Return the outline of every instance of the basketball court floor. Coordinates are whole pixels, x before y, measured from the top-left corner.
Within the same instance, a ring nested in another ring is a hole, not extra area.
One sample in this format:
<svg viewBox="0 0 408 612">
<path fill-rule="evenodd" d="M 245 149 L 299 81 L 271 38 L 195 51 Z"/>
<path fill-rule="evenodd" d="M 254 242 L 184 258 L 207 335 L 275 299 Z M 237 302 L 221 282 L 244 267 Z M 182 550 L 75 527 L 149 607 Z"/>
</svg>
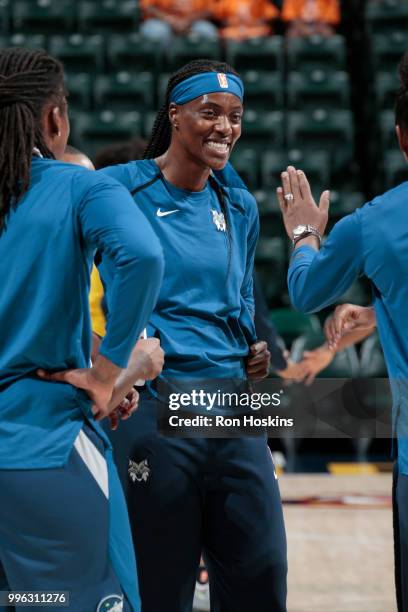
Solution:
<svg viewBox="0 0 408 612">
<path fill-rule="evenodd" d="M 287 531 L 289 568 L 288 585 L 288 612 L 396 612 L 393 577 L 393 542 L 391 497 L 392 477 L 389 472 L 370 475 L 341 476 L 329 474 L 284 474 L 279 478 Z"/>
</svg>

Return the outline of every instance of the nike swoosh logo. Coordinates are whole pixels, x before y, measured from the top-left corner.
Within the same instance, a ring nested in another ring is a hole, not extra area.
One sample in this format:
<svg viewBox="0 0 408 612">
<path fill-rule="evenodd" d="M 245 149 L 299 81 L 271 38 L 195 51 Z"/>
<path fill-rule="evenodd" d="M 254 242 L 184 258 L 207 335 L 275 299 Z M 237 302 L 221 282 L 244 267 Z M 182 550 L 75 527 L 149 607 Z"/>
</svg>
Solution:
<svg viewBox="0 0 408 612">
<path fill-rule="evenodd" d="M 176 213 L 174 212 L 179 212 L 179 210 L 163 211 L 159 208 L 156 213 L 158 217 L 164 217 L 171 214 Z"/>
</svg>

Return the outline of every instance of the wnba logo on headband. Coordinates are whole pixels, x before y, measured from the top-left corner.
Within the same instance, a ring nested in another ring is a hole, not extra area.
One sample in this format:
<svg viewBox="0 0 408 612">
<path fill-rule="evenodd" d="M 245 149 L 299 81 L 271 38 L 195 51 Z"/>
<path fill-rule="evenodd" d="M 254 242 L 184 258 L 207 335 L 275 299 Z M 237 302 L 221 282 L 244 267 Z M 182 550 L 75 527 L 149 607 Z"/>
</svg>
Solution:
<svg viewBox="0 0 408 612">
<path fill-rule="evenodd" d="M 244 87 L 242 81 L 237 75 L 230 73 L 205 72 L 196 74 L 184 80 L 176 85 L 171 92 L 169 102 L 179 104 L 184 104 L 202 95 L 219 92 L 231 94 L 237 96 L 242 102 L 244 93 Z"/>
<path fill-rule="evenodd" d="M 218 80 L 220 87 L 224 88 L 228 88 L 229 86 L 227 76 L 223 73 L 217 73 Z"/>
</svg>

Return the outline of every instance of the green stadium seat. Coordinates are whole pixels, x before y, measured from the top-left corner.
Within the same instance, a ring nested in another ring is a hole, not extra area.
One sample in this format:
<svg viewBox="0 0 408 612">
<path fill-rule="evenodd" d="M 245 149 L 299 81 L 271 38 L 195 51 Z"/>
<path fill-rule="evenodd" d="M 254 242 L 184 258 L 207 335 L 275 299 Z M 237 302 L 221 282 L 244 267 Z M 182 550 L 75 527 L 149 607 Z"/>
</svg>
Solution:
<svg viewBox="0 0 408 612">
<path fill-rule="evenodd" d="M 190 35 L 183 37 L 177 37 L 173 40 L 170 53 L 166 55 L 166 67 L 171 73 L 190 61 L 197 59 L 206 58 L 216 60 L 220 60 L 221 54 L 221 50 L 218 41 L 210 40 L 202 37 L 192 32 Z"/>
<path fill-rule="evenodd" d="M 349 77 L 347 73 L 342 71 L 327 71 L 319 69 L 315 69 L 307 73 L 291 72 L 288 76 L 288 83 L 287 87 L 288 97 L 288 108 L 295 110 L 312 110 L 316 108 L 329 108 L 346 109 L 350 107 L 350 88 Z"/>
<path fill-rule="evenodd" d="M 380 2 L 367 2 L 366 7 L 366 20 L 371 34 L 376 34 L 380 33 L 389 34 L 395 31 L 407 31 L 408 25 L 408 4 L 399 0 L 383 0 Z"/>
<path fill-rule="evenodd" d="M 388 150 L 392 150 L 398 146 L 396 133 L 395 128 L 395 116 L 394 111 L 386 110 L 379 113 L 380 132 L 381 140 L 381 146 L 384 151 Z"/>
<path fill-rule="evenodd" d="M 272 322 L 275 326 L 279 335 L 284 339 L 287 346 L 291 346 L 294 340 L 300 336 L 320 334 L 321 332 L 321 325 L 317 315 L 309 315 L 296 311 L 291 308 L 281 308 L 279 309 L 274 309 L 270 311 L 270 317 Z"/>
<path fill-rule="evenodd" d="M 293 111 L 288 114 L 288 146 L 292 149 L 300 149 L 306 154 L 322 150 L 330 153 L 331 166 L 334 171 L 344 170 L 347 165 L 351 163 L 353 155 L 353 121 L 351 112 L 347 110 L 333 110 L 318 109 L 314 111 L 305 113 Z"/>
<path fill-rule="evenodd" d="M 377 106 L 378 110 L 386 110 L 394 107 L 396 93 L 399 87 L 399 81 L 394 65 L 394 70 L 391 72 L 381 72 L 375 75 L 375 91 L 377 102 Z"/>
<path fill-rule="evenodd" d="M 362 282 L 357 279 L 352 285 L 338 300 L 338 304 L 347 303 L 351 303 L 363 306 L 367 304 L 371 300 L 371 296 L 367 293 L 364 286 Z"/>
<path fill-rule="evenodd" d="M 305 154 L 300 149 L 294 149 L 287 152 L 276 152 L 270 151 L 261 156 L 261 181 L 262 187 L 275 190 L 281 183 L 280 174 L 285 170 L 288 165 L 293 165 L 305 172 L 311 185 L 313 192 L 320 195 L 321 191 L 330 187 L 330 159 L 329 154 L 324 151 L 316 151 L 312 156 Z"/>
<path fill-rule="evenodd" d="M 71 74 L 66 72 L 65 77 L 65 82 L 68 93 L 68 100 L 70 109 L 88 111 L 92 109 L 92 99 L 93 79 L 91 75 L 87 73 Z"/>
<path fill-rule="evenodd" d="M 32 49 L 46 49 L 47 45 L 46 36 L 39 34 L 30 35 L 30 34 L 17 33 L 7 36 L 1 37 L 0 42 L 0 47 L 24 47 Z"/>
<path fill-rule="evenodd" d="M 282 223 L 281 212 L 278 203 L 275 191 L 269 190 L 258 189 L 252 191 L 253 194 L 257 202 L 260 219 L 260 232 L 263 237 L 282 237 L 284 231 Z"/>
<path fill-rule="evenodd" d="M 9 0 L 0 0 L 0 33 L 3 34 L 8 33 L 10 29 L 10 15 L 11 11 L 10 4 Z"/>
<path fill-rule="evenodd" d="M 389 189 L 398 185 L 403 182 L 408 180 L 408 166 L 400 151 L 396 149 L 384 152 L 384 168 L 385 188 Z"/>
<path fill-rule="evenodd" d="M 281 36 L 274 36 L 263 38 L 255 38 L 244 41 L 237 41 L 231 40 L 226 43 L 226 58 L 227 62 L 240 72 L 246 70 L 252 70 L 255 68 L 263 71 L 274 72 L 283 72 L 283 63 L 284 59 L 283 40 Z"/>
<path fill-rule="evenodd" d="M 108 144 L 120 141 L 127 140 L 131 137 L 141 133 L 141 116 L 139 112 L 114 112 L 110 110 L 106 110 L 98 113 L 71 113 L 72 144 L 85 152 L 92 157 L 98 149 Z"/>
<path fill-rule="evenodd" d="M 334 217 L 339 217 L 350 213 L 365 203 L 366 199 L 362 193 L 358 191 L 346 191 L 344 190 L 340 191 L 332 189 L 330 191 L 330 215 Z"/>
<path fill-rule="evenodd" d="M 258 156 L 256 150 L 242 147 L 239 142 L 234 149 L 231 156 L 231 162 L 245 183 L 251 191 L 258 187 L 259 167 Z"/>
<path fill-rule="evenodd" d="M 277 300 L 281 300 L 282 296 L 286 291 L 287 248 L 287 241 L 281 236 L 277 237 L 267 237 L 261 234 L 257 247 L 255 258 L 255 264 L 261 285 L 263 288 L 266 300 L 269 304 Z"/>
<path fill-rule="evenodd" d="M 30 34 L 38 33 L 45 34 L 53 34 L 59 31 L 74 31 L 76 24 L 76 11 L 73 9 L 71 0 L 13 0 L 12 5 L 12 26 L 14 31 Z"/>
<path fill-rule="evenodd" d="M 258 189 L 253 191 L 253 194 L 257 202 L 258 206 L 259 213 L 261 217 L 266 217 L 269 215 L 276 216 L 277 215 L 281 216 L 281 212 L 278 203 L 275 191 L 266 189 Z"/>
<path fill-rule="evenodd" d="M 152 108 L 153 104 L 153 78 L 150 72 L 143 72 L 136 74 L 122 71 L 112 75 L 100 75 L 96 77 L 94 84 L 94 98 L 96 108 L 104 108 L 108 107 L 113 110 L 137 110 L 144 112 Z"/>
<path fill-rule="evenodd" d="M 372 36 L 370 41 L 371 45 L 371 53 L 374 70 L 377 72 L 382 71 L 396 74 L 398 63 L 408 47 L 408 34 L 406 30 L 404 31 L 398 30 L 387 34 L 379 34 Z"/>
<path fill-rule="evenodd" d="M 157 111 L 149 111 L 143 115 L 142 134 L 143 137 L 147 140 L 149 139 L 152 132 L 155 120 L 157 116 Z"/>
<path fill-rule="evenodd" d="M 272 262 L 279 262 L 278 266 L 286 264 L 286 242 L 284 238 L 280 237 L 269 238 L 261 237 L 258 242 L 255 259 L 257 264 L 268 264 Z"/>
<path fill-rule="evenodd" d="M 159 108 L 164 103 L 167 86 L 171 73 L 165 72 L 166 73 L 161 73 L 158 78 L 157 87 L 158 98 L 158 102 Z"/>
<path fill-rule="evenodd" d="M 133 72 L 144 71 L 150 71 L 157 74 L 161 69 L 163 56 L 162 47 L 155 42 L 142 37 L 139 33 L 135 32 L 127 35 L 110 35 L 107 46 L 108 54 L 108 62 L 109 66 L 112 71 L 120 71 L 125 70 Z"/>
<path fill-rule="evenodd" d="M 49 51 L 63 62 L 65 71 L 74 73 L 81 72 L 89 72 L 93 74 L 96 72 L 103 72 L 105 65 L 105 44 L 103 36 L 99 35 L 89 35 L 85 36 L 81 34 L 75 33 L 67 36 L 51 36 L 49 43 Z"/>
<path fill-rule="evenodd" d="M 261 70 L 251 70 L 240 73 L 245 86 L 245 108 L 257 111 L 283 110 L 284 106 L 284 87 L 281 73 L 275 72 L 268 72 Z"/>
<path fill-rule="evenodd" d="M 78 18 L 79 28 L 81 32 L 94 33 L 101 32 L 112 33 L 110 32 L 130 33 L 137 30 L 139 22 L 139 8 L 137 0 L 125 0 L 118 2 L 115 0 L 102 0 L 98 2 L 82 0 L 79 5 L 78 10 Z"/>
<path fill-rule="evenodd" d="M 337 71 L 336 70 L 344 71 L 346 68 L 346 45 L 344 37 L 337 35 L 328 38 L 318 35 L 305 38 L 294 38 L 288 39 L 287 46 L 287 62 L 289 71 L 306 72 L 317 69 Z"/>
<path fill-rule="evenodd" d="M 256 148 L 259 152 L 263 152 L 267 150 L 273 150 L 277 148 L 281 149 L 284 144 L 285 133 L 284 128 L 284 120 L 285 116 L 283 112 L 279 111 L 269 112 L 258 112 L 248 109 L 244 114 L 243 119 L 242 134 L 240 144 L 246 147 Z"/>
</svg>

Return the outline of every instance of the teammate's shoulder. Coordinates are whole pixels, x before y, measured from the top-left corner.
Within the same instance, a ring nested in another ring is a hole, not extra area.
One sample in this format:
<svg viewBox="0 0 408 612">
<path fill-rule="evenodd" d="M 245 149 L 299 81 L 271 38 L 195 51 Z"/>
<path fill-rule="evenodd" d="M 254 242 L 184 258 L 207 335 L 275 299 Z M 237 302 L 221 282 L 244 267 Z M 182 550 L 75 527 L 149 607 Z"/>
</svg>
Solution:
<svg viewBox="0 0 408 612">
<path fill-rule="evenodd" d="M 160 174 L 157 165 L 153 160 L 150 159 L 146 160 L 139 160 L 133 161 L 123 164 L 119 164 L 100 169 L 97 173 L 105 176 L 109 176 L 120 182 L 131 192 L 141 187 L 150 181 Z"/>
<path fill-rule="evenodd" d="M 376 196 L 371 200 L 365 203 L 359 210 L 362 217 L 371 218 L 372 215 L 383 214 L 387 208 L 403 205 L 405 208 L 408 195 L 408 180 L 390 189 L 383 193 Z"/>
<path fill-rule="evenodd" d="M 32 163 L 32 174 L 34 182 L 39 179 L 45 181 L 49 184 L 54 182 L 59 184 L 64 183 L 68 189 L 72 186 L 73 191 L 83 190 L 101 181 L 101 178 L 97 176 L 97 173 L 78 164 L 54 159 L 40 158 L 35 158 Z"/>
<path fill-rule="evenodd" d="M 399 201 L 402 197 L 405 202 L 408 195 L 408 181 L 405 181 L 392 188 L 380 195 L 375 198 L 372 202 L 372 204 L 378 204 L 384 201 L 388 202 L 389 201 Z"/>
</svg>

